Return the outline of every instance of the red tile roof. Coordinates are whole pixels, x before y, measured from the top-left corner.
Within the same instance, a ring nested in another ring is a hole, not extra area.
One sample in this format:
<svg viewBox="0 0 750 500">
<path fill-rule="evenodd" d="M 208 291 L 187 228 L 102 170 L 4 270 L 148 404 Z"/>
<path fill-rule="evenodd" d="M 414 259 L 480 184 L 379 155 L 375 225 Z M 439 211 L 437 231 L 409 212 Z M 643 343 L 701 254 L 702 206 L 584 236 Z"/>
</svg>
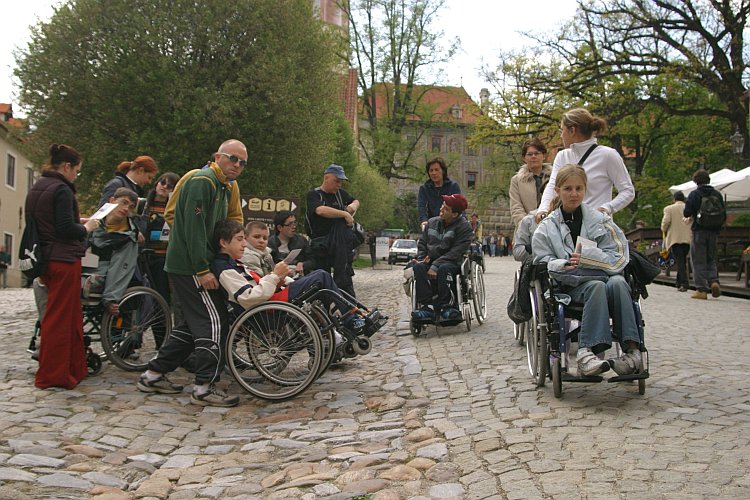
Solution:
<svg viewBox="0 0 750 500">
<path fill-rule="evenodd" d="M 12 105 L 7 103 L 0 103 L 0 114 L 12 113 Z"/>
<path fill-rule="evenodd" d="M 481 115 L 478 105 L 473 101 L 463 87 L 414 86 L 412 92 L 420 101 L 414 114 L 407 115 L 407 120 L 414 121 L 430 120 L 434 122 L 448 122 L 465 125 L 473 125 Z M 390 84 L 379 84 L 374 87 L 376 98 L 376 113 L 378 117 L 386 116 L 390 103 L 388 98 L 392 93 Z M 454 107 L 460 111 L 460 118 L 454 117 L 452 112 Z M 406 87 L 402 86 L 404 92 Z"/>
</svg>

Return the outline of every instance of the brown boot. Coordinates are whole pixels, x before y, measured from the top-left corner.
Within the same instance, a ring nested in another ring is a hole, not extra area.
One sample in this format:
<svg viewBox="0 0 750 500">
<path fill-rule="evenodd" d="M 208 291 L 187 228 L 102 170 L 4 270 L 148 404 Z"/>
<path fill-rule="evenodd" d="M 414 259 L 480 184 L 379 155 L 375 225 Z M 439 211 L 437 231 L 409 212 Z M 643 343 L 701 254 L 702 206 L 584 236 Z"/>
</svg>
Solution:
<svg viewBox="0 0 750 500">
<path fill-rule="evenodd" d="M 695 291 L 691 296 L 691 298 L 696 299 L 707 300 L 707 292 L 701 291 Z"/>
<path fill-rule="evenodd" d="M 721 296 L 721 291 L 719 282 L 715 282 L 711 284 L 711 293 L 714 298 L 717 298 Z"/>
</svg>

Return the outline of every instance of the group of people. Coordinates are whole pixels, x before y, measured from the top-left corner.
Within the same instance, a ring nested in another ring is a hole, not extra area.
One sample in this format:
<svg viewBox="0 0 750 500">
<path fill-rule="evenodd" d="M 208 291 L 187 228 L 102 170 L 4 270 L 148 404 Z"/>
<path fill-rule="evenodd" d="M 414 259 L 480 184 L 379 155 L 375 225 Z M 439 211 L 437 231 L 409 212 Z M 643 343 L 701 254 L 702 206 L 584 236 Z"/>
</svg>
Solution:
<svg viewBox="0 0 750 500">
<path fill-rule="evenodd" d="M 41 388 L 53 387 L 74 388 L 87 374 L 83 337 L 81 295 L 70 290 L 81 289 L 82 259 L 88 248 L 99 260 L 91 274 L 104 277 L 102 304 L 107 313 L 117 316 L 119 300 L 132 279 L 140 279 L 137 260 L 140 245 L 149 247 L 149 284 L 178 308 L 172 333 L 136 384 L 144 392 L 173 393 L 182 391 L 182 387 L 169 381 L 167 374 L 188 363 L 196 376 L 190 400 L 198 405 L 235 406 L 240 400 L 215 388 L 224 364 L 224 347 L 229 327 L 228 305 L 243 309 L 265 300 L 289 301 L 313 285 L 333 291 L 329 310 L 348 319 L 341 325 L 356 336 L 366 321 L 334 299 L 342 290 L 354 296 L 352 262 L 352 223 L 360 203 L 340 187 L 347 178 L 342 167 L 333 164 L 325 169 L 321 186 L 309 191 L 306 218 L 310 243 L 297 233 L 297 221 L 294 212 L 277 212 L 272 237 L 266 224 L 252 220 L 245 227 L 237 179 L 247 165 L 248 151 L 242 142 L 232 139 L 222 143 L 206 165 L 182 176 L 169 172 L 160 175 L 142 203 L 146 188 L 159 173 L 154 159 L 144 155 L 118 165 L 114 178 L 104 186 L 99 205 L 114 204 L 103 219 L 80 217 L 74 182 L 83 166 L 81 154 L 69 145 L 51 145 L 50 158 L 26 199 L 26 217 L 37 224 L 43 254 L 48 264 L 38 283 L 46 290 L 47 302 L 41 321 L 41 340 L 35 384 Z M 295 249 L 300 253 L 288 263 L 283 260 Z"/>
</svg>

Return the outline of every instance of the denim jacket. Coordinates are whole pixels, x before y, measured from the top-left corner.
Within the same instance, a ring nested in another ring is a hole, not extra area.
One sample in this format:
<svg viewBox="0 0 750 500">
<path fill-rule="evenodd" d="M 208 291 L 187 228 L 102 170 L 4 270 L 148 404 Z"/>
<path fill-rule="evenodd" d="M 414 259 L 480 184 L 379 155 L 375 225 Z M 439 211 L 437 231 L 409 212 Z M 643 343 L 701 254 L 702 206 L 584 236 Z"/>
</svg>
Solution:
<svg viewBox="0 0 750 500">
<path fill-rule="evenodd" d="M 575 250 L 576 243 L 572 239 L 570 230 L 563 220 L 562 214 L 559 208 L 554 211 L 540 223 L 532 238 L 532 250 L 534 257 L 534 263 L 546 262 L 551 276 L 563 285 L 576 286 L 592 279 L 607 281 L 605 277 L 622 273 L 629 260 L 628 243 L 623 231 L 616 225 L 611 217 L 582 204 L 583 220 L 580 236 L 596 242 L 596 247 L 582 247 L 579 269 L 570 271 L 564 269 Z"/>
</svg>

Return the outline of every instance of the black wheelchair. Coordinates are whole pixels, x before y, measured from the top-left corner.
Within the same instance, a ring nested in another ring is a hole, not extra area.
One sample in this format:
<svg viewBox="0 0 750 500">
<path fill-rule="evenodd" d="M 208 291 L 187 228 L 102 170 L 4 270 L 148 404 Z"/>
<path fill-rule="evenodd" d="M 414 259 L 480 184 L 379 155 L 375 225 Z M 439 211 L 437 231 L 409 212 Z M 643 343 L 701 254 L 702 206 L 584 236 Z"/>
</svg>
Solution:
<svg viewBox="0 0 750 500">
<path fill-rule="evenodd" d="M 467 331 L 471 331 L 472 322 L 475 318 L 478 324 L 483 324 L 487 316 L 486 296 L 484 282 L 483 255 L 470 252 L 462 257 L 456 281 L 456 295 L 460 317 L 446 320 L 440 319 L 437 313 L 434 319 L 421 320 L 410 317 L 410 331 L 413 336 L 418 337 L 428 325 L 433 325 L 437 328 L 443 326 L 455 326 L 465 321 Z M 411 312 L 418 309 L 423 305 L 417 302 L 416 281 L 412 276 L 405 284 L 405 290 L 411 299 Z"/>
<path fill-rule="evenodd" d="M 559 287 L 549 275 L 545 264 L 539 264 L 534 267 L 534 278 L 528 292 L 530 296 L 532 315 L 529 321 L 519 326 L 522 335 L 526 336 L 527 356 L 529 370 L 538 388 L 544 386 L 547 379 L 551 380 L 555 397 L 562 398 L 562 382 L 598 383 L 604 380 L 601 376 L 587 376 L 569 373 L 569 347 L 572 342 L 576 342 L 580 328 L 573 326 L 575 322 L 580 321 L 583 309 L 582 304 L 573 303 L 566 306 L 558 297 Z M 634 374 L 611 377 L 606 380 L 611 383 L 637 381 L 639 394 L 645 394 L 646 382 L 649 377 L 648 351 L 645 344 L 644 331 L 645 323 L 641 310 L 641 299 L 643 295 L 640 287 L 636 286 L 627 267 L 624 274 L 631 290 L 632 303 L 639 335 L 639 350 L 641 354 L 641 368 Z M 617 357 L 621 354 L 620 346 L 612 331 L 613 346 Z"/>
<path fill-rule="evenodd" d="M 337 294 L 332 290 L 316 287 L 312 287 L 290 302 L 268 301 L 247 309 L 234 319 L 228 335 L 226 351 L 227 368 L 241 387 L 254 396 L 269 401 L 281 401 L 289 399 L 303 392 L 335 362 L 369 353 L 372 348 L 371 336 L 386 324 L 388 318 L 375 309 L 369 309 L 342 290 L 337 296 L 349 307 L 347 313 L 342 316 L 334 315 L 327 310 L 322 299 L 328 294 Z M 345 326 L 354 314 L 364 319 L 364 324 L 355 332 Z"/>
</svg>

